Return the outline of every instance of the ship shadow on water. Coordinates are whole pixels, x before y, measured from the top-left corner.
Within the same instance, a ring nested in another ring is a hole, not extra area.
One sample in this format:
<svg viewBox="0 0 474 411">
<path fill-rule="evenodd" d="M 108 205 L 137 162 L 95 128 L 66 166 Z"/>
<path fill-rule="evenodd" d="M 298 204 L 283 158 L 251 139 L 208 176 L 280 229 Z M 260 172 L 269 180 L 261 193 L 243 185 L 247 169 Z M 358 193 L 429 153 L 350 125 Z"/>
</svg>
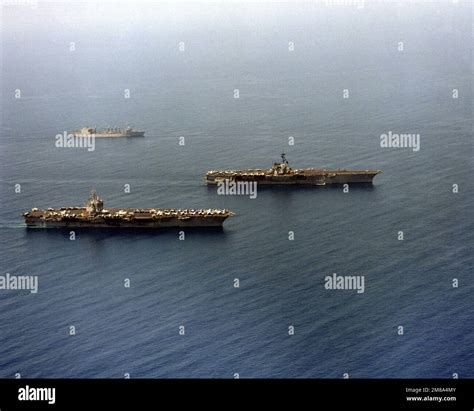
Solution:
<svg viewBox="0 0 474 411">
<path fill-rule="evenodd" d="M 264 192 L 287 193 L 289 194 L 293 192 L 323 192 L 327 190 L 334 192 L 335 191 L 341 191 L 345 184 L 331 184 L 318 186 L 316 185 L 266 185 L 257 185 L 257 193 Z M 353 183 L 349 185 L 349 191 L 365 192 L 371 192 L 376 190 L 377 186 L 370 183 Z M 214 185 L 206 185 L 208 192 L 214 192 L 217 196 L 217 187 Z M 232 195 L 224 195 L 228 196 L 232 197 Z"/>
<path fill-rule="evenodd" d="M 82 227 L 78 228 L 76 227 L 40 228 L 24 227 L 28 236 L 42 238 L 48 238 L 61 236 L 69 240 L 70 234 L 73 231 L 76 237 L 84 237 L 97 240 L 103 240 L 109 238 L 153 237 L 166 236 L 176 238 L 180 235 L 180 230 L 187 234 L 196 234 L 200 236 L 205 236 L 224 235 L 226 230 L 222 227 L 199 227 L 165 228 L 154 229 L 152 228 L 114 228 Z"/>
<path fill-rule="evenodd" d="M 312 185 L 258 185 L 257 192 L 281 192 L 286 191 L 290 192 L 292 191 L 303 192 L 312 191 L 316 192 L 328 190 L 333 191 L 339 191 L 343 189 L 344 185 L 342 184 L 331 184 L 322 186 Z M 377 188 L 373 184 L 367 183 L 360 183 L 354 184 L 354 183 L 349 185 L 349 191 L 358 191 L 362 192 L 366 191 L 368 192 L 373 191 Z"/>
</svg>

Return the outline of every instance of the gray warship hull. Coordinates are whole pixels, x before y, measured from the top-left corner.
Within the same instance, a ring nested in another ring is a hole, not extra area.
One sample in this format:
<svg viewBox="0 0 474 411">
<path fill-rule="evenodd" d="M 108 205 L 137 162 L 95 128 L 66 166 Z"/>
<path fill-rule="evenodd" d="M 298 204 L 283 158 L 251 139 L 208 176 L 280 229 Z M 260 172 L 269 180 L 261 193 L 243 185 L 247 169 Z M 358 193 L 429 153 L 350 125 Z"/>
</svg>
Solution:
<svg viewBox="0 0 474 411">
<path fill-rule="evenodd" d="M 61 228 L 65 227 L 74 228 L 139 228 L 147 229 L 201 227 L 222 227 L 225 220 L 235 214 L 229 210 L 213 209 L 171 209 L 149 208 L 104 208 L 102 201 L 94 191 L 84 207 L 73 207 L 51 208 L 44 210 L 35 208 L 23 214 L 26 226 L 33 228 Z"/>
<path fill-rule="evenodd" d="M 108 133 L 96 133 L 92 135 L 97 138 L 124 138 L 124 137 L 128 138 L 139 137 L 143 137 L 145 136 L 145 132 L 139 131 L 135 131 L 131 132 L 122 132 L 112 133 L 114 132 Z"/>
<path fill-rule="evenodd" d="M 208 184 L 217 184 L 226 180 L 238 182 L 256 182 L 260 185 L 305 185 L 322 186 L 330 184 L 372 184 L 374 177 L 381 171 L 377 170 L 319 170 L 305 169 L 304 171 L 292 170 L 294 172 L 287 174 L 275 174 L 268 172 L 256 170 L 221 172 L 207 173 L 205 179 Z"/>
<path fill-rule="evenodd" d="M 126 138 L 145 137 L 145 131 L 136 130 L 131 128 L 121 129 L 116 128 L 116 129 L 99 130 L 95 128 L 91 127 L 85 127 L 81 129 L 73 131 L 69 133 L 75 137 L 86 138 Z"/>
<path fill-rule="evenodd" d="M 323 186 L 330 184 L 372 184 L 375 176 L 383 171 L 379 170 L 369 169 L 362 170 L 311 168 L 295 169 L 290 167 L 285 157 L 285 153 L 281 153 L 281 162 L 277 162 L 269 169 L 228 170 L 218 170 L 208 171 L 205 176 L 205 181 L 209 184 L 218 184 L 228 182 L 255 182 L 260 185 L 300 185 Z"/>
<path fill-rule="evenodd" d="M 165 218 L 153 221 L 140 220 L 136 221 L 110 220 L 89 220 L 89 221 L 70 219 L 64 219 L 57 221 L 40 218 L 31 218 L 25 219 L 26 228 L 132 228 L 149 229 L 172 228 L 186 228 L 197 227 L 201 228 L 210 227 L 223 227 L 223 224 L 227 217 L 207 217 L 183 219 L 171 217 L 173 218 Z"/>
</svg>

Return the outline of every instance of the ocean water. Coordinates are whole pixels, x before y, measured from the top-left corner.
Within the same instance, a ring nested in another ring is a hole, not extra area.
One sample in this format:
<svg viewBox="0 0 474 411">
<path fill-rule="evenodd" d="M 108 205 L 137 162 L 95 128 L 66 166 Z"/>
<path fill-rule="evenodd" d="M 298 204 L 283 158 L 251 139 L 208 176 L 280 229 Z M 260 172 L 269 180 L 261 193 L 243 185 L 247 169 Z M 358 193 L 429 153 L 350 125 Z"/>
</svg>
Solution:
<svg viewBox="0 0 474 411">
<path fill-rule="evenodd" d="M 208 377 L 339 378 L 346 372 L 353 378 L 474 377 L 474 326 L 472 138 L 472 3 L 435 2 L 424 4 L 363 2 L 364 7 L 326 3 L 265 3 L 107 4 L 42 3 L 4 5 L 1 19 L 0 274 L 39 276 L 39 292 L 0 290 L 0 377 L 62 377 L 109 378 Z M 152 232 L 77 230 L 74 242 L 64 230 L 25 230 L 20 214 L 28 209 L 83 204 L 93 186 L 111 207 L 226 207 L 236 212 L 221 232 L 187 231 L 185 241 L 178 241 L 178 230 Z M 382 168 L 372 187 L 351 186 L 348 194 L 339 187 L 297 188 L 260 188 L 256 199 L 240 196 L 219 196 L 204 184 L 203 175 L 208 169 L 269 167 L 284 151 L 294 167 Z M 100 127 L 129 124 L 146 131 L 145 139 L 97 140 L 95 150 L 55 148 L 55 135 L 90 124 Z M 380 148 L 381 133 L 420 133 L 421 150 Z M 365 292 L 325 290 L 326 275 L 365 275 Z M 76 335 L 69 335 L 70 326 L 76 327 Z"/>
</svg>

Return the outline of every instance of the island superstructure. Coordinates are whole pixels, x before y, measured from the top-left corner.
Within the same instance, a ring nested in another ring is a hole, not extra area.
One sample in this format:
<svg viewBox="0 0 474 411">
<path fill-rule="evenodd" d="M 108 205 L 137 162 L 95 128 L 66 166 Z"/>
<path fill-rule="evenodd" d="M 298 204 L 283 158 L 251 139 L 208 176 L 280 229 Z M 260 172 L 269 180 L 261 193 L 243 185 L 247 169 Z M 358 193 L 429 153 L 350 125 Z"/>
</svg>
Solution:
<svg viewBox="0 0 474 411">
<path fill-rule="evenodd" d="M 151 229 L 181 227 L 222 227 L 224 221 L 235 214 L 227 209 L 190 209 L 136 208 L 104 208 L 104 201 L 92 190 L 91 196 L 83 207 L 72 207 L 50 208 L 43 210 L 35 208 L 23 214 L 27 227 L 59 228 L 64 227 L 143 228 Z"/>
<path fill-rule="evenodd" d="M 348 184 L 359 183 L 372 184 L 375 176 L 383 171 L 372 169 L 359 170 L 343 169 L 309 168 L 297 169 L 291 168 L 283 152 L 281 155 L 281 162 L 274 163 L 270 169 L 227 170 L 212 170 L 207 172 L 205 176 L 205 181 L 209 184 L 217 184 L 226 180 L 238 182 L 255 181 L 259 184 L 276 185 L 312 185 L 323 186 L 329 184 Z"/>
<path fill-rule="evenodd" d="M 87 137 L 106 138 L 129 137 L 144 137 L 145 131 L 136 130 L 130 127 L 122 128 L 112 128 L 98 129 L 94 127 L 84 127 L 79 130 L 72 131 L 71 134 L 78 137 Z"/>
</svg>

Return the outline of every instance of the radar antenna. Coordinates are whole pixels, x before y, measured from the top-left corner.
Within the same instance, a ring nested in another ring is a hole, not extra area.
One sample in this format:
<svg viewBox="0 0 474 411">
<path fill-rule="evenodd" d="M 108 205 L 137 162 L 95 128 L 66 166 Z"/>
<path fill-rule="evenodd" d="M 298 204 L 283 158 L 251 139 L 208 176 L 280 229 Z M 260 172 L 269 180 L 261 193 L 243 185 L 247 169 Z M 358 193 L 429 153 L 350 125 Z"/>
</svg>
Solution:
<svg viewBox="0 0 474 411">
<path fill-rule="evenodd" d="M 288 161 L 287 161 L 285 156 L 287 155 L 284 153 L 281 154 L 282 162 L 283 163 L 288 164 Z"/>
</svg>

